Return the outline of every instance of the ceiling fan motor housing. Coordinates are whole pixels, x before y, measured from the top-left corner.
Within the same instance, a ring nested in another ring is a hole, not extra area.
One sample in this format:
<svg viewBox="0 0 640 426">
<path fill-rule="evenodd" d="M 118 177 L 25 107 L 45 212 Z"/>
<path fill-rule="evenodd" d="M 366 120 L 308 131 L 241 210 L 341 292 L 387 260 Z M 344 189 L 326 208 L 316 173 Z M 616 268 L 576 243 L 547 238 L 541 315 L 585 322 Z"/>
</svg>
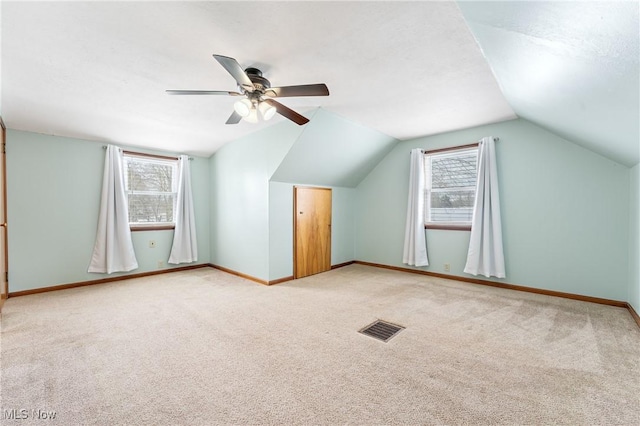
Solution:
<svg viewBox="0 0 640 426">
<path fill-rule="evenodd" d="M 271 87 L 269 80 L 268 80 L 262 76 L 262 71 L 256 68 L 250 67 L 245 69 L 245 72 L 251 81 L 259 92 L 264 93 L 264 90 Z"/>
</svg>

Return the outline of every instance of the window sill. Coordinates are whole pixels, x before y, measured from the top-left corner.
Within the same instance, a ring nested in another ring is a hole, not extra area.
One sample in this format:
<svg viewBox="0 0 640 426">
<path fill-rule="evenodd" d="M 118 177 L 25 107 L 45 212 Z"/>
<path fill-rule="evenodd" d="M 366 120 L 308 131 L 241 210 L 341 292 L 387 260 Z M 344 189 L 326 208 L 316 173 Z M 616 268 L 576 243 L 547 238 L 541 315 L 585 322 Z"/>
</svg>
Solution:
<svg viewBox="0 0 640 426">
<path fill-rule="evenodd" d="M 441 225 L 429 224 L 425 224 L 425 229 L 445 230 L 466 231 L 471 231 L 471 225 L 447 225 L 445 224 Z"/>
<path fill-rule="evenodd" d="M 146 231 L 167 230 L 172 230 L 176 229 L 174 224 L 169 224 L 167 225 L 160 225 L 144 226 L 134 225 L 130 226 L 130 230 L 133 232 L 138 231 Z"/>
</svg>

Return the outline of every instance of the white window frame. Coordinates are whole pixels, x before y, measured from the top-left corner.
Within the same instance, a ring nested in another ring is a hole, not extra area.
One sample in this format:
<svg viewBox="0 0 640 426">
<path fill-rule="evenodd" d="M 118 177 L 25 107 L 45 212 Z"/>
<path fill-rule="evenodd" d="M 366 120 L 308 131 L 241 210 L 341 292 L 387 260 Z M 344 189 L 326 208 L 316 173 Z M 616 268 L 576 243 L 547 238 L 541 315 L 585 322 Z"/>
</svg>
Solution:
<svg viewBox="0 0 640 426">
<path fill-rule="evenodd" d="M 477 144 L 472 144 L 458 147 L 448 148 L 440 150 L 428 151 L 424 153 L 425 169 L 425 209 L 424 216 L 425 228 L 438 229 L 467 230 L 471 230 L 471 218 L 467 221 L 431 221 L 431 192 L 445 192 L 445 190 L 435 189 L 432 188 L 432 158 L 440 158 L 453 157 L 472 152 L 476 153 L 476 159 L 480 148 Z M 476 185 L 473 186 L 459 187 L 453 190 L 462 192 L 473 191 L 475 197 Z M 447 189 L 446 192 L 451 192 L 451 189 Z M 476 168 L 476 180 L 477 178 L 477 166 Z"/>
<path fill-rule="evenodd" d="M 129 196 L 134 194 L 151 195 L 173 195 L 172 217 L 173 221 L 141 222 L 129 222 L 131 230 L 169 229 L 175 228 L 175 219 L 178 178 L 178 159 L 174 157 L 169 157 L 125 151 L 123 157 L 123 169 L 125 185 L 125 191 L 127 195 L 127 200 L 130 211 Z M 128 162 L 135 162 L 151 164 L 159 164 L 165 166 L 171 166 L 172 173 L 171 182 L 172 189 L 170 192 L 164 191 L 150 191 L 130 190 L 129 185 Z"/>
</svg>

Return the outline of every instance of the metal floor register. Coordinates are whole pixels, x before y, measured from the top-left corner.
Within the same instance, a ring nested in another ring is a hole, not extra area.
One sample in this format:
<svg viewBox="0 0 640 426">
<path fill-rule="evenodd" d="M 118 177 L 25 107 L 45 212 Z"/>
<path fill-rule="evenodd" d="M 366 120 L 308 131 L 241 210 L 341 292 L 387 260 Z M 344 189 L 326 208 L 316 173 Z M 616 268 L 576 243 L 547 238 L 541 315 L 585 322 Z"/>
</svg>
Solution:
<svg viewBox="0 0 640 426">
<path fill-rule="evenodd" d="M 401 326 L 384 321 L 378 320 L 373 323 L 358 331 L 368 336 L 375 338 L 384 342 L 387 342 L 399 332 L 405 328 Z"/>
</svg>

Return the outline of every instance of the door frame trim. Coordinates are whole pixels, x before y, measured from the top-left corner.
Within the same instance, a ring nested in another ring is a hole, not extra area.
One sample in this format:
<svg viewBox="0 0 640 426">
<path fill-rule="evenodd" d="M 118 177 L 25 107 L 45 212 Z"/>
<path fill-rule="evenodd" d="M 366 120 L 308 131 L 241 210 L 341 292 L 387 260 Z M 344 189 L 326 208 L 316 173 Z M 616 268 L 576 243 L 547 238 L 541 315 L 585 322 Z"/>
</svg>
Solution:
<svg viewBox="0 0 640 426">
<path fill-rule="evenodd" d="M 327 190 L 331 192 L 331 200 L 332 198 L 332 187 L 326 187 L 303 185 L 293 185 L 293 207 L 292 205 L 293 213 L 293 275 L 293 279 L 297 279 L 299 278 L 297 269 L 297 216 L 296 212 L 297 208 L 297 189 L 308 189 Z M 331 235 L 332 233 L 332 227 L 331 229 Z M 332 238 L 332 235 L 329 236 Z M 329 264 L 331 263 L 329 260 Z"/>
<path fill-rule="evenodd" d="M 0 312 L 4 302 L 8 297 L 9 290 L 8 277 L 8 270 L 9 266 L 8 259 L 8 230 L 6 225 L 7 221 L 7 180 L 6 147 L 6 127 L 1 115 L 0 118 L 0 148 L 2 151 L 0 152 L 2 164 L 2 173 L 0 185 L 0 190 L 3 203 L 2 210 L 2 216 L 4 220 L 4 257 L 3 262 L 6 276 L 0 279 L 0 285 L 4 286 L 4 288 L 0 290 Z"/>
</svg>

